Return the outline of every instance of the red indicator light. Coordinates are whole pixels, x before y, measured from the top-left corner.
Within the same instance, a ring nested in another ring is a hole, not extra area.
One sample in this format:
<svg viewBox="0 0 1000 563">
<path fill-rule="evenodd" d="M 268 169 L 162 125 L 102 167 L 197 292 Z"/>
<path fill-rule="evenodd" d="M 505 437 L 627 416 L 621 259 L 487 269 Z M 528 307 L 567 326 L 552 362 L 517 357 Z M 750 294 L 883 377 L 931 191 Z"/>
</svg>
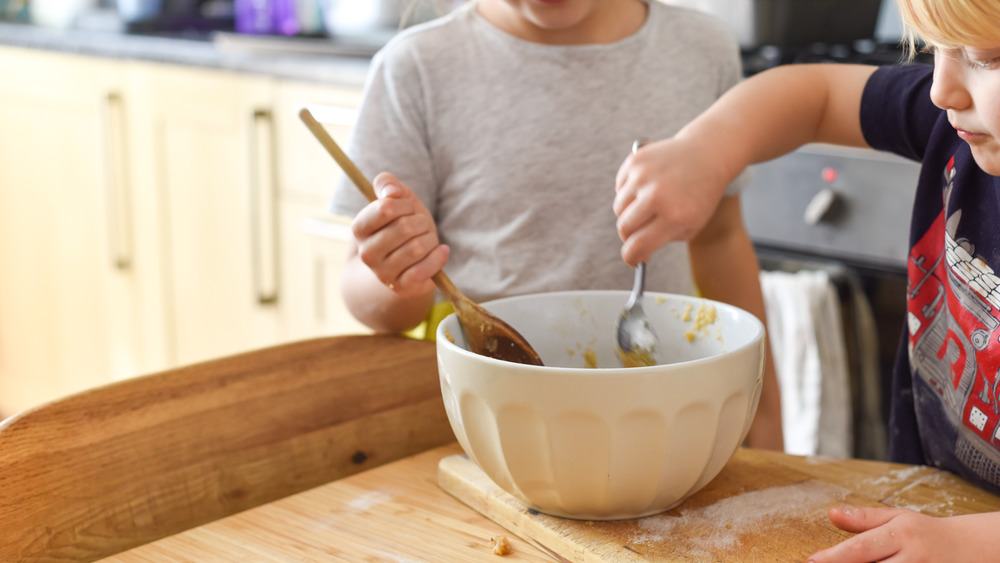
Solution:
<svg viewBox="0 0 1000 563">
<path fill-rule="evenodd" d="M 821 176 L 824 182 L 831 184 L 837 179 L 838 175 L 837 171 L 831 167 L 824 167 L 821 172 Z"/>
</svg>

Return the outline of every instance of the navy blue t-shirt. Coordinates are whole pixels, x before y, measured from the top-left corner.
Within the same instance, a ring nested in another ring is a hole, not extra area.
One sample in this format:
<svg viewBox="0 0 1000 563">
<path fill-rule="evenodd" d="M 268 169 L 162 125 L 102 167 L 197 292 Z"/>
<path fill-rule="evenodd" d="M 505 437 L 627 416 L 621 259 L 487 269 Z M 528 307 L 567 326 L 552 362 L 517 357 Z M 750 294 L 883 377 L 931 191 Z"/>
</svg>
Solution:
<svg viewBox="0 0 1000 563">
<path fill-rule="evenodd" d="M 889 430 L 890 460 L 930 465 L 951 471 L 995 493 L 1000 493 L 1000 281 L 996 273 L 1000 263 L 1000 179 L 983 172 L 974 161 L 969 146 L 957 136 L 944 111 L 931 103 L 932 66 L 915 64 L 879 68 L 866 84 L 861 106 L 861 126 L 867 142 L 874 148 L 888 151 L 922 162 L 912 213 L 908 263 L 907 318 L 901 339 L 894 375 Z"/>
</svg>

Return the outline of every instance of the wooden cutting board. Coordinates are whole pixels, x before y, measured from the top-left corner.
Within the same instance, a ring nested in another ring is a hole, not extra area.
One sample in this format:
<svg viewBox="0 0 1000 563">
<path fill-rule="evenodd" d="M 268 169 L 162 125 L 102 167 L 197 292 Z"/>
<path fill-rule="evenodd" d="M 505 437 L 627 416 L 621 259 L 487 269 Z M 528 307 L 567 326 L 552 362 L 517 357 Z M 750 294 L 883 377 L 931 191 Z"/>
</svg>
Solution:
<svg viewBox="0 0 1000 563">
<path fill-rule="evenodd" d="M 891 506 L 913 508 L 932 515 L 943 516 L 1000 509 L 1000 498 L 990 495 L 947 473 L 927 467 L 858 460 L 795 456 L 741 448 L 718 476 L 704 488 L 672 511 L 640 519 L 621 521 L 580 521 L 549 516 L 527 508 L 518 500 L 500 489 L 465 455 L 446 456 L 438 464 L 438 483 L 443 489 L 503 527 L 561 561 L 582 562 L 617 561 L 804 561 L 811 554 L 851 536 L 829 523 L 826 510 L 833 506 Z"/>
</svg>

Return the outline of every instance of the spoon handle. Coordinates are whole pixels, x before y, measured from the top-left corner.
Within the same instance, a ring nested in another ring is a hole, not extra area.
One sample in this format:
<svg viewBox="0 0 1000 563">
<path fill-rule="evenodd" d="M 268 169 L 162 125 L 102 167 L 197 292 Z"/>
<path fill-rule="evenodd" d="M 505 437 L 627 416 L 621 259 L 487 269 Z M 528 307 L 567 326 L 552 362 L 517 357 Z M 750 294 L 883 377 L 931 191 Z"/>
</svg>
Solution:
<svg viewBox="0 0 1000 563">
<path fill-rule="evenodd" d="M 431 277 L 436 286 L 445 296 L 452 306 L 456 311 L 465 309 L 476 305 L 473 301 L 462 293 L 454 284 L 443 270 L 440 270 Z"/>
<path fill-rule="evenodd" d="M 334 159 L 349 178 L 369 201 L 375 201 L 377 197 L 371 183 L 344 152 L 336 142 L 315 118 L 308 108 L 302 108 L 299 113 L 300 118 Z M 442 269 L 431 277 L 436 285 L 448 299 L 456 309 L 467 306 L 468 298 L 460 292 Z"/>
<path fill-rule="evenodd" d="M 504 321 L 496 317 L 462 293 L 453 283 L 443 270 L 439 270 L 431 279 L 452 305 L 465 333 L 470 348 L 473 352 L 502 360 L 532 365 L 543 365 L 540 356 L 519 333 Z M 300 118 L 366 198 L 371 202 L 377 199 L 373 186 L 307 108 L 302 108 L 299 113 Z"/>
<path fill-rule="evenodd" d="M 633 287 L 629 298 L 626 304 L 626 308 L 630 308 L 637 303 L 641 303 L 644 292 L 646 263 L 641 261 L 635 268 Z"/>
<path fill-rule="evenodd" d="M 344 152 L 323 127 L 314 117 L 308 108 L 302 108 L 299 113 L 300 118 L 334 159 L 349 178 L 370 202 L 376 200 L 377 196 L 371 183 Z"/>
<path fill-rule="evenodd" d="M 646 262 L 641 262 L 636 267 L 633 287 L 630 299 L 628 305 L 630 307 L 641 300 L 644 293 Z M 649 138 L 639 138 L 634 141 L 632 147 L 632 154 L 636 153 L 638 149 L 649 142 Z"/>
</svg>

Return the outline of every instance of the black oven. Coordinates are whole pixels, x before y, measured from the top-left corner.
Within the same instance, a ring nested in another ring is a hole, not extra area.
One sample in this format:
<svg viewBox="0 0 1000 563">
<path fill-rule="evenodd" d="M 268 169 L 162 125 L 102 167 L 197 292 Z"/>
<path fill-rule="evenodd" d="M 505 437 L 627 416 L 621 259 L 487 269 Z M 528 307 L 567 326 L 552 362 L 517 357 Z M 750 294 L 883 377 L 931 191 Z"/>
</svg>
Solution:
<svg viewBox="0 0 1000 563">
<path fill-rule="evenodd" d="M 852 456 L 885 460 L 888 412 L 893 363 L 906 318 L 906 267 L 910 212 L 919 169 L 918 163 L 875 151 L 810 144 L 789 155 L 752 167 L 750 184 L 743 193 L 744 218 L 760 260 L 763 284 L 770 273 L 824 272 L 840 304 L 838 313 L 849 388 L 849 415 L 849 427 Z M 733 27 L 742 45 L 744 74 L 748 76 L 784 63 L 841 62 L 878 65 L 898 63 L 906 55 L 900 43 L 902 28 L 895 0 L 689 0 L 715 12 Z M 918 55 L 919 61 L 929 62 L 929 55 Z M 740 13 L 753 17 L 734 17 Z"/>
<path fill-rule="evenodd" d="M 889 392 L 893 362 L 906 315 L 906 263 L 910 212 L 919 169 L 918 163 L 875 151 L 809 144 L 798 151 L 751 168 L 751 181 L 742 194 L 744 217 L 764 271 L 796 272 L 805 270 L 826 272 L 842 306 L 839 310 L 850 389 L 852 456 L 873 459 L 885 459 Z"/>
</svg>

